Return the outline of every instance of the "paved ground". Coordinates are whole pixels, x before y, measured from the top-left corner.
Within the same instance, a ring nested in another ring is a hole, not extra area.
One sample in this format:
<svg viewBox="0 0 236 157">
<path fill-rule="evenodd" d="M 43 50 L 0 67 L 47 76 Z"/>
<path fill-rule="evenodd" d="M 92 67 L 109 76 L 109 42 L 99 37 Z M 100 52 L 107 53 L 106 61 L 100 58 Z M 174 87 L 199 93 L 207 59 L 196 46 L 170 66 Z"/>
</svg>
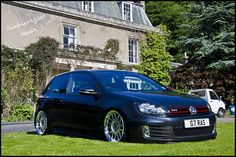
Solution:
<svg viewBox="0 0 236 157">
<path fill-rule="evenodd" d="M 34 126 L 32 121 L 28 121 L 30 122 L 11 122 L 13 123 L 2 122 L 1 127 L 1 133 L 12 132 L 35 132 Z"/>
<path fill-rule="evenodd" d="M 13 123 L 2 122 L 1 127 L 1 133 L 12 132 L 35 132 L 35 129 L 32 121 L 28 121 L 30 122 L 11 122 Z M 228 117 L 226 118 L 217 118 L 217 121 L 222 122 L 229 122 L 233 123 L 235 122 L 235 118 L 233 117 Z"/>
<path fill-rule="evenodd" d="M 222 122 L 233 122 L 234 123 L 235 122 L 235 118 L 233 117 L 228 117 L 226 118 L 217 118 L 217 121 Z"/>
</svg>

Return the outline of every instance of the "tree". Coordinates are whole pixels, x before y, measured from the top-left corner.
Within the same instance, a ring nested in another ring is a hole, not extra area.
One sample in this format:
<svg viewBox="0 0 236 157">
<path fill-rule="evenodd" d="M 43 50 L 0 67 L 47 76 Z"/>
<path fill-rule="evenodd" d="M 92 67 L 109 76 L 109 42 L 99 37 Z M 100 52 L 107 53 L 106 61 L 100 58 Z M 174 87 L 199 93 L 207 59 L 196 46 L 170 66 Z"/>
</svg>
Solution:
<svg viewBox="0 0 236 157">
<path fill-rule="evenodd" d="M 173 1 L 148 1 L 145 6 L 147 15 L 149 18 L 152 24 L 155 26 L 162 24 L 166 25 L 168 29 L 171 33 L 170 36 L 166 42 L 167 42 L 167 51 L 171 53 L 170 54 L 174 56 L 175 61 L 180 62 L 182 62 L 183 54 L 183 50 L 182 52 L 181 46 L 178 45 L 178 38 L 184 34 L 185 34 L 185 28 L 181 27 L 183 23 L 188 23 L 189 18 L 188 17 L 189 14 L 191 10 L 190 9 L 189 4 L 194 3 L 190 1 L 183 1 L 179 2 Z"/>
<path fill-rule="evenodd" d="M 165 34 L 158 34 L 154 32 L 149 32 L 147 35 L 147 42 L 142 42 L 141 47 L 141 64 L 137 66 L 139 72 L 144 74 L 165 85 L 169 84 L 170 80 L 169 71 L 170 73 L 171 68 L 170 63 L 173 59 L 173 58 L 166 50 L 167 44 L 166 46 L 166 41 L 167 35 L 168 35 L 166 26 L 162 25 L 160 25 L 160 27 L 164 33 Z"/>
<path fill-rule="evenodd" d="M 201 69 L 213 68 L 221 71 L 234 72 L 235 66 L 235 46 L 234 42 L 235 30 L 235 1 L 217 1 L 210 2 L 200 1 L 192 5 L 191 22 L 184 25 L 188 33 L 183 37 L 181 41 L 183 48 L 187 52 L 188 52 L 191 58 L 190 59 Z"/>
</svg>

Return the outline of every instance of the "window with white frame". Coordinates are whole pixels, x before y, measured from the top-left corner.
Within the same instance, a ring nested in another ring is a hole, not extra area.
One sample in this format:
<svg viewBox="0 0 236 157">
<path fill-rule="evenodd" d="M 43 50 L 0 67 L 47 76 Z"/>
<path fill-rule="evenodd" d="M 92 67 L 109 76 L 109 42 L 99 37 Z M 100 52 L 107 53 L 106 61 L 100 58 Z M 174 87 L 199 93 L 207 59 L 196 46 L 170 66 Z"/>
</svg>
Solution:
<svg viewBox="0 0 236 157">
<path fill-rule="evenodd" d="M 132 4 L 131 3 L 123 2 L 122 3 L 122 17 L 124 20 L 133 21 L 132 6 Z"/>
<path fill-rule="evenodd" d="M 63 24 L 64 29 L 63 36 L 63 42 L 64 48 L 71 48 L 72 45 L 76 45 L 76 28 L 72 26 L 64 25 Z"/>
<path fill-rule="evenodd" d="M 81 2 L 82 10 L 93 12 L 94 12 L 94 1 L 83 1 Z"/>
<path fill-rule="evenodd" d="M 129 62 L 132 63 L 138 63 L 138 40 L 133 38 L 129 38 L 128 44 L 129 58 Z"/>
</svg>

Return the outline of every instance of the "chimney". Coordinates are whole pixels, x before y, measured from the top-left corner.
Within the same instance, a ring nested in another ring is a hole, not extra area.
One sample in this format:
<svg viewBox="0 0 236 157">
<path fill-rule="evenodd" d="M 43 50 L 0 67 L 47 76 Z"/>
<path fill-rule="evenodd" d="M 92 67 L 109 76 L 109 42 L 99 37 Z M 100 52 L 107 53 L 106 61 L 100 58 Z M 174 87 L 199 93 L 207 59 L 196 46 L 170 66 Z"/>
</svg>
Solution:
<svg viewBox="0 0 236 157">
<path fill-rule="evenodd" d="M 142 6 L 145 11 L 145 1 L 140 1 L 140 3 Z"/>
</svg>

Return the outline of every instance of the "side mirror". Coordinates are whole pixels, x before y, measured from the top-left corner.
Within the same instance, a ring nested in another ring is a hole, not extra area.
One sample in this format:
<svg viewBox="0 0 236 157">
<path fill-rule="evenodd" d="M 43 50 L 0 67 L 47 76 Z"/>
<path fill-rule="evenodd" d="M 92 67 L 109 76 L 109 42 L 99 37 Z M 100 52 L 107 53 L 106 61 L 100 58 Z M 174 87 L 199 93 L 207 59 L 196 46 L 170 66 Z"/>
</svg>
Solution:
<svg viewBox="0 0 236 157">
<path fill-rule="evenodd" d="M 82 89 L 78 92 L 82 95 L 98 95 L 98 92 L 93 89 Z"/>
</svg>

